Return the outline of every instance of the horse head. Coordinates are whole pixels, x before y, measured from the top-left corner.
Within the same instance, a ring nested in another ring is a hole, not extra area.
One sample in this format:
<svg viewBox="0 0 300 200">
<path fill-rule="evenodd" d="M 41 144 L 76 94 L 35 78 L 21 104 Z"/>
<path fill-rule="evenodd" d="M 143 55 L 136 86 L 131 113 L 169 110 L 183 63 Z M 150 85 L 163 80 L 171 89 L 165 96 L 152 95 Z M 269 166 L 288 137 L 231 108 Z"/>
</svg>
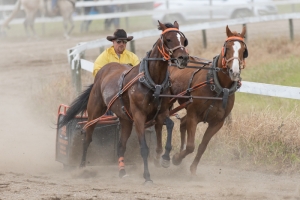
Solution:
<svg viewBox="0 0 300 200">
<path fill-rule="evenodd" d="M 188 40 L 187 39 L 183 33 L 179 31 L 179 25 L 176 20 L 173 24 L 169 23 L 163 24 L 159 21 L 158 22 L 159 24 L 158 29 L 162 31 L 160 38 L 157 43 L 158 50 L 159 50 L 165 60 L 174 61 L 176 64 L 178 68 L 182 69 L 186 67 L 187 65 L 189 56 L 185 48 L 188 44 Z"/>
<path fill-rule="evenodd" d="M 241 33 L 233 32 L 226 25 L 226 31 L 227 37 L 228 37 L 224 43 L 221 54 L 222 56 L 222 67 L 223 69 L 227 69 L 227 73 L 228 73 L 231 80 L 234 81 L 238 81 L 240 78 L 241 71 L 245 66 L 245 58 L 247 58 L 248 54 L 248 52 L 246 44 L 244 43 L 244 39 L 246 31 L 246 27 L 244 26 L 242 31 Z"/>
</svg>

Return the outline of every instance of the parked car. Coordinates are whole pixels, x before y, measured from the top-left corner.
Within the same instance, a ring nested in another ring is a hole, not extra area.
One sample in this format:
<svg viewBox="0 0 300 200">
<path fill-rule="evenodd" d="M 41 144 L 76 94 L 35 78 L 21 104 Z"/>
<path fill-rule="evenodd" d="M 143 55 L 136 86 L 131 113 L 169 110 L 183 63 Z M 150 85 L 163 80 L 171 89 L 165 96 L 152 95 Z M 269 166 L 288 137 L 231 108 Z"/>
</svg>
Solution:
<svg viewBox="0 0 300 200">
<path fill-rule="evenodd" d="M 156 24 L 158 19 L 163 22 L 173 22 L 176 20 L 179 22 L 185 22 L 193 20 L 203 21 L 214 20 L 241 18 L 253 16 L 260 16 L 264 15 L 277 14 L 277 8 L 271 0 L 207 0 L 162 0 L 154 2 L 154 11 L 156 11 L 152 18 Z"/>
</svg>

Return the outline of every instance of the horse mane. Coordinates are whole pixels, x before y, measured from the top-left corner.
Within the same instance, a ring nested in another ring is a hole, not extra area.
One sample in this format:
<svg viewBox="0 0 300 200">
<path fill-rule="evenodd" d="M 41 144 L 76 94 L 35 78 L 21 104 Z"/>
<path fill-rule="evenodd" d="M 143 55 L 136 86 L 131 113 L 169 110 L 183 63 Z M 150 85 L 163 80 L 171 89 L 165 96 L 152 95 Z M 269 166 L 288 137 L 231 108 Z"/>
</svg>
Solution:
<svg viewBox="0 0 300 200">
<path fill-rule="evenodd" d="M 164 25 L 168 28 L 174 28 L 175 26 L 171 23 L 164 23 Z M 158 25 L 158 30 L 162 30 L 163 29 L 159 26 L 161 25 Z"/>
</svg>

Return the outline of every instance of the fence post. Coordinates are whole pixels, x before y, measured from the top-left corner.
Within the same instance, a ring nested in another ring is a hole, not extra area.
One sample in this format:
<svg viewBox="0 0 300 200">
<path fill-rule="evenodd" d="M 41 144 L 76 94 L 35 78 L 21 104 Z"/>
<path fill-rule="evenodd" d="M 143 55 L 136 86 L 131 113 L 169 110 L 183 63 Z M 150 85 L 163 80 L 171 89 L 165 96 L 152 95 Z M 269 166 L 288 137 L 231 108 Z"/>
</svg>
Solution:
<svg viewBox="0 0 300 200">
<path fill-rule="evenodd" d="M 129 21 L 128 17 L 125 17 L 126 30 L 127 29 L 129 28 Z M 129 8 L 128 9 L 128 4 L 125 4 L 125 12 L 128 12 Z"/>
<path fill-rule="evenodd" d="M 248 39 L 248 35 L 246 30 L 246 32 L 244 36 L 245 37 L 245 41 L 246 43 Z M 246 29 L 247 30 L 247 26 L 248 25 L 244 24 L 241 26 L 245 26 Z"/>
<path fill-rule="evenodd" d="M 81 80 L 81 65 L 80 60 L 73 61 L 74 57 L 72 54 L 70 57 L 70 52 L 71 54 L 73 50 L 72 49 L 68 49 L 67 51 L 68 55 L 68 61 L 70 65 L 71 68 L 72 84 L 76 89 L 77 94 L 81 93 L 82 88 L 81 85 L 82 85 Z M 85 52 L 81 52 L 83 53 L 80 53 L 80 58 L 84 57 Z M 72 68 L 72 65 L 74 61 L 74 68 Z"/>
<path fill-rule="evenodd" d="M 206 29 L 202 30 L 203 44 L 203 46 L 206 50 L 207 46 L 207 41 L 206 34 L 206 30 L 204 30 Z"/>
<path fill-rule="evenodd" d="M 81 93 L 82 89 L 81 74 L 81 62 L 80 60 L 76 60 L 75 63 L 75 67 L 73 71 L 75 79 L 75 82 L 74 87 L 75 85 L 77 95 L 79 95 Z"/>
<path fill-rule="evenodd" d="M 294 32 L 293 23 L 293 19 L 289 19 L 289 24 L 290 36 L 290 40 L 293 41 L 294 39 Z"/>
<path fill-rule="evenodd" d="M 209 18 L 210 16 L 209 20 L 212 20 L 213 16 L 213 13 L 211 9 L 212 7 L 212 0 L 209 0 L 210 9 L 209 10 Z"/>
<path fill-rule="evenodd" d="M 131 52 L 135 53 L 135 41 L 134 40 L 130 42 L 130 48 Z"/>
</svg>

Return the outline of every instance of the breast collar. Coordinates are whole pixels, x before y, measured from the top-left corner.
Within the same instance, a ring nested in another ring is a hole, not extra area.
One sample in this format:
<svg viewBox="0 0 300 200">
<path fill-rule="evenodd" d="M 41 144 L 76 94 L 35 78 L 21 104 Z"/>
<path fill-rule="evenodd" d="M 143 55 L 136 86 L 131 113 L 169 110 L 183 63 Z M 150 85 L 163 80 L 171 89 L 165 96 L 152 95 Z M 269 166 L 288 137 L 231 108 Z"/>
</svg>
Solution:
<svg viewBox="0 0 300 200">
<path fill-rule="evenodd" d="M 169 87 L 170 87 L 169 75 L 169 71 L 167 71 L 166 76 L 162 84 L 161 85 L 155 84 L 150 75 L 148 65 L 148 61 L 160 60 L 164 61 L 164 59 L 162 58 L 149 58 L 151 51 L 149 51 L 148 53 L 147 51 L 146 57 L 141 61 L 139 69 L 139 73 L 144 72 L 144 76 L 138 80 L 148 88 L 156 93 L 157 92 L 161 93 L 167 89 Z"/>
<path fill-rule="evenodd" d="M 210 84 L 211 90 L 216 92 L 218 95 L 218 97 L 221 93 L 227 93 L 227 91 L 225 92 L 225 90 L 227 90 L 229 95 L 231 95 L 237 91 L 241 86 L 241 82 L 240 84 L 241 79 L 241 77 L 239 81 L 234 81 L 231 87 L 229 88 L 223 88 L 219 82 L 217 74 L 218 70 L 219 71 L 217 66 L 218 60 L 220 56 L 218 55 L 213 58 L 212 68 L 208 71 L 207 76 L 207 80 Z M 214 81 L 209 81 L 212 80 Z"/>
</svg>

